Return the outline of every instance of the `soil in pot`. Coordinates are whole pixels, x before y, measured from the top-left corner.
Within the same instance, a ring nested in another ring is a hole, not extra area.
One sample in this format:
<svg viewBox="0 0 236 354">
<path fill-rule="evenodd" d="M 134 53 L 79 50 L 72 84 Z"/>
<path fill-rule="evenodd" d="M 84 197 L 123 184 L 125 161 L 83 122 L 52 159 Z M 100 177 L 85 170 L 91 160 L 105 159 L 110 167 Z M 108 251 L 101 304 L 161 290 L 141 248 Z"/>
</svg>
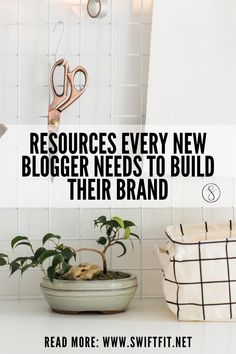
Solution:
<svg viewBox="0 0 236 354">
<path fill-rule="evenodd" d="M 95 276 L 92 280 L 106 280 L 121 279 L 130 277 L 131 276 L 127 273 L 118 271 L 109 271 L 105 274 L 102 272 Z"/>
<path fill-rule="evenodd" d="M 105 274 L 104 272 L 101 272 L 95 276 L 90 280 L 83 280 L 85 281 L 102 280 L 109 280 L 122 279 L 130 277 L 130 274 L 124 272 L 118 271 L 109 271 Z M 65 280 L 65 279 L 58 275 L 54 277 L 56 278 L 54 279 L 58 279 Z"/>
</svg>

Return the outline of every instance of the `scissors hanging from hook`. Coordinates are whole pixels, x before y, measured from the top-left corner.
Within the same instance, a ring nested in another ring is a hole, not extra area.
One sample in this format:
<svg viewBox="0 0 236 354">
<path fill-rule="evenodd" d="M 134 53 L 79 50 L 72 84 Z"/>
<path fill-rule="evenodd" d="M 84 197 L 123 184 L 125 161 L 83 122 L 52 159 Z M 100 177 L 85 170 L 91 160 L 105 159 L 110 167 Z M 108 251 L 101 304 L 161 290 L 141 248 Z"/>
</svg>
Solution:
<svg viewBox="0 0 236 354">
<path fill-rule="evenodd" d="M 50 79 L 50 83 L 53 94 L 53 102 L 49 105 L 48 114 L 48 123 L 49 131 L 57 131 L 59 127 L 61 113 L 79 98 L 85 91 L 87 87 L 88 78 L 88 74 L 86 69 L 82 66 L 78 66 L 73 70 L 69 72 L 69 65 L 67 61 L 63 58 L 57 61 L 53 66 L 51 72 Z M 54 78 L 55 70 L 62 65 L 64 70 L 63 89 L 62 93 L 58 93 L 56 87 Z M 84 76 L 84 82 L 82 86 L 78 89 L 76 88 L 75 83 L 75 76 L 79 73 Z"/>
<path fill-rule="evenodd" d="M 67 61 L 63 58 L 57 61 L 53 66 L 51 72 L 50 79 L 50 83 L 53 95 L 53 100 L 48 109 L 48 121 L 49 141 L 48 145 L 49 147 L 49 151 L 51 146 L 50 137 L 52 134 L 56 135 L 56 139 L 59 128 L 61 113 L 78 99 L 85 91 L 87 87 L 88 78 L 88 74 L 85 68 L 78 66 L 71 71 L 69 71 L 69 65 Z M 60 94 L 56 89 L 54 77 L 56 69 L 62 66 L 64 71 L 63 86 L 62 84 L 63 89 Z M 84 76 L 84 83 L 78 90 L 75 86 L 75 77 L 78 72 Z M 50 166 L 52 164 L 53 154 L 49 152 Z M 51 173 L 51 181 L 53 182 L 54 177 Z"/>
</svg>

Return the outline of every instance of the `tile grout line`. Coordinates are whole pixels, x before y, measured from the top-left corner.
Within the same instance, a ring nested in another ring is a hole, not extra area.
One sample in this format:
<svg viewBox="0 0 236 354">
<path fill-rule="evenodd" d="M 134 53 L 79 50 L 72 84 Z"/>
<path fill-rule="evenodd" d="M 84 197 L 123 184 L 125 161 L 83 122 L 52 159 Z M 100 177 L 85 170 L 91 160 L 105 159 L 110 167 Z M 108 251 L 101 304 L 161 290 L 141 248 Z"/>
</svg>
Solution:
<svg viewBox="0 0 236 354">
<path fill-rule="evenodd" d="M 143 96 L 144 92 L 142 84 L 143 84 L 143 65 L 144 63 L 143 58 L 144 46 L 143 42 L 144 38 L 143 25 L 144 15 L 143 10 L 144 12 L 144 0 L 140 0 L 141 9 L 140 10 L 140 19 L 141 23 L 140 24 L 141 28 L 140 49 L 141 58 L 140 67 L 140 82 L 141 86 L 140 93 L 140 103 L 141 125 L 141 129 L 143 128 L 143 124 L 144 120 L 143 119 Z M 141 249 L 140 254 L 140 297 L 141 299 L 143 296 L 143 239 L 142 235 L 143 225 L 143 202 L 141 202 L 141 234 L 140 245 Z"/>
<path fill-rule="evenodd" d="M 110 126 L 112 127 L 114 117 L 113 112 L 114 101 L 113 94 L 114 94 L 113 89 L 113 0 L 110 0 L 110 20 L 109 22 L 110 36 L 110 81 L 109 85 L 110 87 L 110 98 L 109 102 L 110 108 Z M 109 261 L 110 267 L 112 270 L 113 264 L 113 259 L 112 261 L 113 252 L 111 247 L 109 255 L 110 260 Z M 110 202 L 109 212 L 110 214 L 110 219 L 112 215 L 112 203 Z"/>
<path fill-rule="evenodd" d="M 135 83 L 129 82 L 131 83 L 121 83 L 113 84 L 113 87 L 118 88 L 130 88 L 137 87 L 135 88 L 142 87 L 146 87 L 147 89 L 147 84 L 141 84 Z M 38 85 L 32 84 L 34 85 L 27 84 L 21 85 L 22 88 L 47 88 L 47 89 L 49 88 L 49 84 L 42 84 Z M 103 83 L 99 83 L 97 84 L 89 85 L 94 88 L 98 88 L 103 86 L 106 87 L 110 87 L 110 84 Z M 3 87 L 0 83 L 0 88 L 18 88 L 18 84 L 16 85 L 6 85 Z M 64 86 L 62 85 L 56 85 L 61 88 Z M 80 58 L 80 55 L 76 55 L 79 56 Z M 50 56 L 46 56 L 49 57 L 50 59 Z M 138 114 L 137 116 L 139 116 Z"/>
<path fill-rule="evenodd" d="M 47 0 L 48 8 L 48 72 L 50 75 L 50 25 L 51 5 L 50 0 Z M 51 198 L 52 198 L 51 194 L 50 177 L 48 179 L 48 232 L 51 232 Z M 48 104 L 50 101 L 50 89 L 48 92 Z"/>
<path fill-rule="evenodd" d="M 80 65 L 82 65 L 82 31 L 83 27 L 82 14 L 82 0 L 80 0 L 79 5 L 80 10 L 79 13 L 80 30 L 79 35 L 79 53 Z M 81 248 L 82 246 L 82 227 L 83 217 L 82 205 L 80 201 L 79 220 L 79 234 L 78 247 Z M 83 113 L 82 106 L 82 102 L 80 99 L 79 104 L 79 120 L 78 125 L 81 129 L 81 125 L 83 121 Z M 81 254 L 79 251 L 78 260 L 80 264 L 81 262 Z"/>
<path fill-rule="evenodd" d="M 40 23 L 28 22 L 24 22 L 24 26 L 35 26 L 35 27 L 51 25 L 54 25 L 58 22 L 49 21 L 47 22 Z M 114 22 L 115 25 L 125 26 L 129 26 L 140 25 L 143 23 L 141 22 Z M 11 23 L 0 23 L 0 27 L 3 26 L 3 27 L 12 26 L 16 26 L 20 23 L 18 22 L 13 22 Z M 98 21 L 97 24 L 99 26 L 109 25 L 109 23 L 103 22 L 99 23 Z M 69 23 L 68 26 L 74 27 L 72 26 L 76 26 L 81 23 L 80 22 L 72 24 L 70 25 Z M 150 22 L 143 22 L 144 25 L 148 25 L 150 26 L 153 24 Z"/>
<path fill-rule="evenodd" d="M 17 154 L 18 158 L 17 159 L 18 163 L 17 174 L 17 225 L 18 235 L 20 234 L 21 228 L 20 207 L 20 187 L 19 170 L 20 166 L 19 159 L 19 153 L 20 149 L 19 145 L 20 129 L 20 113 L 21 109 L 20 102 L 20 93 L 21 95 L 20 86 L 20 51 L 21 51 L 20 34 L 21 27 L 20 26 L 20 0 L 18 0 L 17 5 L 18 3 L 18 11 L 17 18 L 18 16 L 17 35 L 17 52 L 18 56 L 17 69 L 17 80 L 18 84 L 17 97 L 17 138 Z M 18 281 L 17 298 L 20 299 L 21 295 L 21 281 L 19 273 L 18 276 Z M 18 254 L 18 249 L 17 252 Z"/>
</svg>

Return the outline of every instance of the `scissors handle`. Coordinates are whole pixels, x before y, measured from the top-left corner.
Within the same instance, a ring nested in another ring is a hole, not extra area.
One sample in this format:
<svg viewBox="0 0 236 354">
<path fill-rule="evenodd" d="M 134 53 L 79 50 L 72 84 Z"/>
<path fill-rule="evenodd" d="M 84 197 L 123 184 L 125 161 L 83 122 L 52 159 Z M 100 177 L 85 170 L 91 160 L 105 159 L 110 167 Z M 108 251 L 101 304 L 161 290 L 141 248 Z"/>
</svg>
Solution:
<svg viewBox="0 0 236 354">
<path fill-rule="evenodd" d="M 61 105 L 67 97 L 67 84 L 68 76 L 67 78 L 69 68 L 68 63 L 65 59 L 61 58 L 63 59 L 59 59 L 53 66 L 51 70 L 50 81 L 51 88 L 53 93 L 53 100 L 49 107 L 49 110 L 54 109 Z M 63 89 L 62 93 L 60 94 L 56 91 L 54 79 L 54 74 L 57 67 L 63 65 L 64 69 Z"/>
<path fill-rule="evenodd" d="M 84 93 L 87 87 L 88 79 L 88 75 L 87 71 L 84 67 L 80 66 L 77 66 L 73 71 L 69 72 L 67 72 L 67 76 L 69 83 L 71 87 L 70 93 L 67 100 L 57 109 L 61 112 L 71 105 L 74 102 Z M 79 89 L 78 90 L 75 86 L 74 79 L 75 81 L 75 75 L 78 73 L 82 73 L 85 79 L 83 87 Z"/>
</svg>

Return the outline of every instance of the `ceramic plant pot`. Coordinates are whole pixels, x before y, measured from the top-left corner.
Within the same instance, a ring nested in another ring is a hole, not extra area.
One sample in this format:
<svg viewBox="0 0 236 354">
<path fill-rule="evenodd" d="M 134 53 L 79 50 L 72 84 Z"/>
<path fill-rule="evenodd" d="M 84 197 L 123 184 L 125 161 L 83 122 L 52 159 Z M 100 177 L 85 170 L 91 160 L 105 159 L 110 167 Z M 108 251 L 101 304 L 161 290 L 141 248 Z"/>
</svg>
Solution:
<svg viewBox="0 0 236 354">
<path fill-rule="evenodd" d="M 54 280 L 52 284 L 47 277 L 43 277 L 41 284 L 41 290 L 47 302 L 53 311 L 61 313 L 73 313 L 97 311 L 105 313 L 112 313 L 125 311 L 130 303 L 134 295 L 138 284 L 136 275 L 129 274 L 131 275 L 127 278 L 111 280 L 94 280 L 90 281 L 82 280 L 78 281 L 64 280 Z"/>
</svg>

